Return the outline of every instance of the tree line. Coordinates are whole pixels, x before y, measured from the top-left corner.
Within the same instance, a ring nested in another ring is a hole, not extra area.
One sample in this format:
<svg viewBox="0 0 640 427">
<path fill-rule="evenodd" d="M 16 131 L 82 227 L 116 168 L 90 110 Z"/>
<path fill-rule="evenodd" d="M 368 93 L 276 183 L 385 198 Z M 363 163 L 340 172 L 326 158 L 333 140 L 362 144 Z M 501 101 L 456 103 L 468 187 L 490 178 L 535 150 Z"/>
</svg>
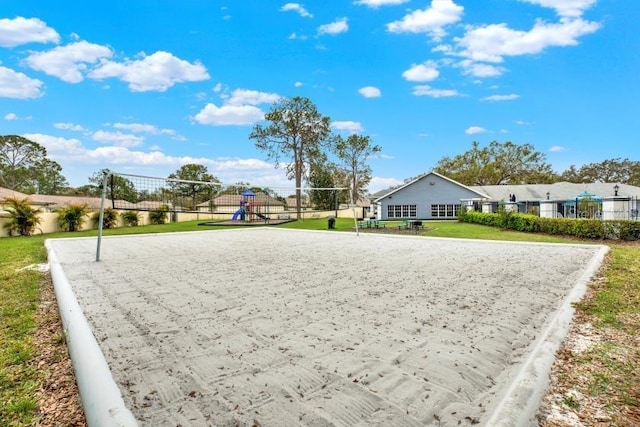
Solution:
<svg viewBox="0 0 640 427">
<path fill-rule="evenodd" d="M 308 98 L 292 97 L 275 102 L 265 116 L 264 124 L 255 125 L 248 136 L 277 168 L 284 168 L 287 177 L 295 182 L 296 212 L 301 212 L 303 182 L 313 188 L 345 187 L 351 189 L 351 194 L 340 193 L 341 201 L 355 200 L 364 196 L 372 177 L 372 170 L 367 161 L 382 150 L 369 136 L 353 134 L 345 138 L 332 132 L 330 117 L 321 114 Z M 539 184 L 564 181 L 576 183 L 591 182 L 613 182 L 640 186 L 640 161 L 623 158 L 615 158 L 579 166 L 572 165 L 561 173 L 554 172 L 544 153 L 537 151 L 533 145 L 494 141 L 483 147 L 475 141 L 469 150 L 452 157 L 444 157 L 437 162 L 433 170 L 465 185 Z M 46 148 L 20 135 L 0 136 L 0 186 L 28 194 L 36 193 L 54 195 L 100 196 L 104 174 L 108 169 L 98 171 L 88 178 L 88 184 L 77 188 L 70 187 L 60 165 L 47 157 Z M 202 165 L 188 163 L 167 177 L 176 179 L 194 181 L 221 182 Z M 312 204 L 321 207 L 334 206 L 335 193 L 326 191 L 315 191 L 310 194 Z M 132 201 L 140 197 L 132 183 L 125 181 L 116 182 L 120 199 Z M 196 204 L 197 184 L 175 184 L 171 190 L 191 195 Z M 250 188 L 248 183 L 238 183 L 226 191 L 238 191 Z M 256 191 L 279 197 L 268 189 L 252 187 Z"/>
<path fill-rule="evenodd" d="M 579 167 L 572 165 L 566 170 L 560 173 L 554 172 L 551 165 L 547 162 L 545 154 L 535 150 L 534 146 L 530 144 L 519 145 L 509 141 L 503 143 L 495 141 L 484 147 L 480 147 L 479 142 L 473 142 L 470 150 L 453 157 L 444 157 L 436 164 L 434 171 L 466 185 L 478 186 L 491 185 L 548 184 L 556 182 L 587 183 L 605 182 L 626 184 L 640 186 L 640 161 L 636 161 L 625 158 L 615 158 L 593 163 L 586 164 Z"/>
</svg>

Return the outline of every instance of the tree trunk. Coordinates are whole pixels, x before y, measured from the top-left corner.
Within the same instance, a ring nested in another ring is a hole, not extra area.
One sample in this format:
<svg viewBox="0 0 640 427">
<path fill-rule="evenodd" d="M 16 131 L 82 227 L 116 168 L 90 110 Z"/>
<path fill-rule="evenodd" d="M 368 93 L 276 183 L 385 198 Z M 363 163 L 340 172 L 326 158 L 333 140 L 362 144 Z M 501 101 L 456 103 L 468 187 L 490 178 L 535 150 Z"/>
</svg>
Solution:
<svg viewBox="0 0 640 427">
<path fill-rule="evenodd" d="M 302 172 L 302 153 L 297 149 L 294 156 L 295 160 L 295 175 L 296 189 L 295 193 L 296 197 L 296 217 L 299 221 L 301 218 L 301 212 L 302 208 L 301 203 L 301 194 Z"/>
</svg>

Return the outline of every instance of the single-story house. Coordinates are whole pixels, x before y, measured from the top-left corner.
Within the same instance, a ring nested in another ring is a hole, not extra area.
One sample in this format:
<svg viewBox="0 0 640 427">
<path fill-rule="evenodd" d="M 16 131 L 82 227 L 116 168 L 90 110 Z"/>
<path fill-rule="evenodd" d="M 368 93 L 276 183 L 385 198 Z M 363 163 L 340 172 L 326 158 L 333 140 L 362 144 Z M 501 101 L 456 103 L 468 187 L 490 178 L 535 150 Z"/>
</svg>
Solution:
<svg viewBox="0 0 640 427">
<path fill-rule="evenodd" d="M 497 212 L 499 204 L 504 204 L 505 209 L 514 212 L 531 213 L 546 217 L 598 218 L 605 219 L 640 219 L 640 187 L 617 183 L 576 183 L 560 182 L 549 184 L 466 186 L 437 173 L 429 172 L 401 186 L 378 192 L 371 196 L 372 208 L 372 216 L 381 219 L 452 219 L 456 217 L 461 206 L 484 212 Z"/>
<path fill-rule="evenodd" d="M 375 193 L 371 197 L 371 216 L 381 220 L 406 219 L 453 219 L 457 217 L 463 199 L 469 201 L 475 200 L 479 202 L 490 198 L 490 196 L 480 191 L 459 183 L 435 172 L 429 172 L 399 187 Z"/>
<path fill-rule="evenodd" d="M 294 210 L 296 207 L 296 200 L 295 196 L 290 196 L 285 199 L 286 206 L 290 209 Z M 308 199 L 306 196 L 302 195 L 301 198 L 301 207 L 303 210 L 308 209 L 310 208 L 309 204 Z"/>
<path fill-rule="evenodd" d="M 66 207 L 70 205 L 87 205 L 89 209 L 96 210 L 100 209 L 101 198 L 92 197 L 70 196 L 33 194 L 29 195 L 19 192 L 0 187 L 0 202 L 2 202 L 8 198 L 17 198 L 21 200 L 27 199 L 30 205 L 36 208 L 42 209 L 43 212 L 52 212 L 60 208 Z"/>
<path fill-rule="evenodd" d="M 491 199 L 483 201 L 481 208 L 483 212 L 496 212 L 499 203 L 504 202 L 508 210 L 523 213 L 533 213 L 545 217 L 555 217 L 607 219 L 638 219 L 638 209 L 640 209 L 640 187 L 618 183 L 579 183 L 557 182 L 552 184 L 497 185 L 472 187 L 491 195 Z"/>
</svg>

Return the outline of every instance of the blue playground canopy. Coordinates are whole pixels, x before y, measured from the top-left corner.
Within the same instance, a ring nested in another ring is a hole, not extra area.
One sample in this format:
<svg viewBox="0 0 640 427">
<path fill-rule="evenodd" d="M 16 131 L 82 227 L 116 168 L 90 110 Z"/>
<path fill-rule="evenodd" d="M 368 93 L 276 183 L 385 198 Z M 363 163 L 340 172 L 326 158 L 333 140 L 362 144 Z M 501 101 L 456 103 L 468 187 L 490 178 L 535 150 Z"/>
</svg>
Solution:
<svg viewBox="0 0 640 427">
<path fill-rule="evenodd" d="M 593 202 L 598 202 L 598 203 L 602 201 L 602 198 L 594 193 L 588 192 L 589 191 L 585 191 L 577 195 L 572 199 L 565 201 L 564 204 L 566 206 L 575 206 L 577 202 L 587 199 L 585 200 Z"/>
</svg>

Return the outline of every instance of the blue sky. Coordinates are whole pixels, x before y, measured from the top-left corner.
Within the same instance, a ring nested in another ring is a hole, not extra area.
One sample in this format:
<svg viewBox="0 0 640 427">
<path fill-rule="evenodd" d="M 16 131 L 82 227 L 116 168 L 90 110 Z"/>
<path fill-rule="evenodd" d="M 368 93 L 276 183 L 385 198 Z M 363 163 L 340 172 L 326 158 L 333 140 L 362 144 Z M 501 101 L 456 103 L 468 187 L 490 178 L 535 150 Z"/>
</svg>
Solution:
<svg viewBox="0 0 640 427">
<path fill-rule="evenodd" d="M 164 177 L 186 163 L 201 163 L 224 183 L 245 182 L 274 187 L 291 185 L 247 136 L 278 97 L 308 96 L 322 114 L 330 117 L 334 131 L 346 136 L 353 132 L 369 136 L 383 150 L 370 161 L 374 177 L 369 190 L 376 191 L 430 170 L 441 158 L 464 153 L 475 140 L 483 146 L 494 140 L 533 144 L 556 170 L 617 157 L 640 159 L 640 38 L 636 30 L 640 12 L 640 2 L 628 0 L 348 0 L 291 2 L 268 0 L 153 0 L 93 2 L 89 8 L 87 1 L 3 0 L 0 8 L 0 135 L 20 134 L 43 145 L 73 186 L 85 185 L 89 176 L 101 169 Z"/>
</svg>

